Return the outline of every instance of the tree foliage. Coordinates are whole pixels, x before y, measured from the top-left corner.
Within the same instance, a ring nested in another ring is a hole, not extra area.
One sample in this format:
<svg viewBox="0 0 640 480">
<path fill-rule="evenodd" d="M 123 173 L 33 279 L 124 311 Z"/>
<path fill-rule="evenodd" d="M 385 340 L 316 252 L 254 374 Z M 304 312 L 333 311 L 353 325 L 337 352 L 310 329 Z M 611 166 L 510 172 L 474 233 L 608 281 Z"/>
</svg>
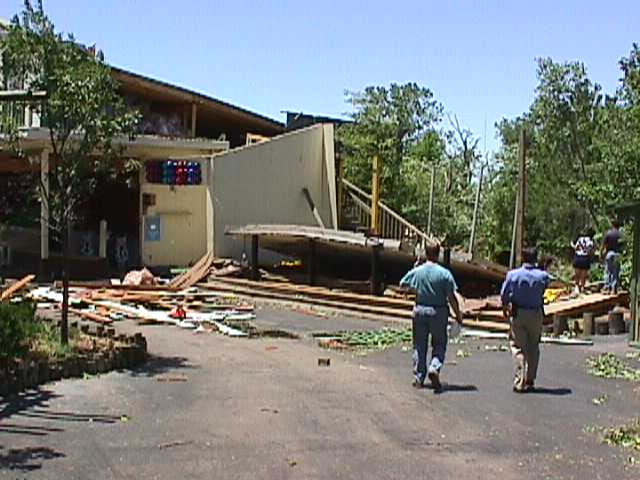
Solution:
<svg viewBox="0 0 640 480">
<path fill-rule="evenodd" d="M 385 203 L 422 229 L 426 229 L 431 175 L 434 167 L 436 172 L 433 232 L 440 237 L 446 237 L 449 243 L 458 244 L 465 241 L 470 226 L 473 178 L 479 156 L 477 149 L 477 140 L 469 130 L 462 127 L 457 119 L 450 118 L 450 129 L 443 127 L 443 106 L 435 99 L 430 89 L 411 83 L 402 85 L 392 84 L 388 87 L 379 86 L 368 87 L 362 92 L 347 92 L 347 102 L 354 108 L 350 114 L 352 122 L 341 126 L 338 133 L 346 158 L 346 177 L 365 190 L 370 190 L 373 158 L 375 154 L 383 160 L 382 189 L 382 198 Z"/>
<path fill-rule="evenodd" d="M 589 225 L 601 232 L 608 226 L 609 205 L 636 198 L 640 193 L 640 119 L 638 106 L 640 78 L 640 52 L 635 44 L 630 55 L 620 60 L 622 75 L 620 86 L 611 96 L 603 94 L 601 86 L 589 79 L 585 65 L 579 62 L 555 62 L 550 59 L 539 59 L 537 71 L 538 81 L 533 102 L 527 112 L 514 119 L 504 119 L 496 125 L 501 142 L 501 149 L 496 153 L 483 223 L 486 251 L 491 257 L 509 248 L 517 177 L 517 147 L 519 130 L 525 129 L 529 137 L 528 168 L 527 240 L 555 254 L 570 256 L 570 242 Z"/>
<path fill-rule="evenodd" d="M 53 24 L 44 12 L 41 1 L 34 4 L 29 0 L 25 0 L 23 13 L 13 18 L 8 34 L 2 42 L 3 76 L 5 80 L 26 90 L 47 92 L 47 101 L 32 105 L 33 110 L 41 116 L 43 124 L 48 126 L 50 158 L 49 189 L 40 188 L 41 201 L 48 207 L 51 231 L 59 236 L 63 251 L 65 291 L 63 326 L 66 325 L 66 307 L 68 278 L 69 230 L 77 217 L 78 209 L 86 197 L 95 187 L 97 175 L 102 172 L 115 172 L 113 160 L 120 152 L 116 139 L 129 137 L 138 119 L 137 113 L 129 111 L 117 92 L 117 86 L 101 54 L 80 46 L 71 35 L 65 37 L 56 31 Z M 30 153 L 23 150 L 23 133 L 14 124 L 11 133 L 16 152 L 27 157 Z M 63 327 L 63 341 L 66 341 L 66 328 Z"/>
</svg>

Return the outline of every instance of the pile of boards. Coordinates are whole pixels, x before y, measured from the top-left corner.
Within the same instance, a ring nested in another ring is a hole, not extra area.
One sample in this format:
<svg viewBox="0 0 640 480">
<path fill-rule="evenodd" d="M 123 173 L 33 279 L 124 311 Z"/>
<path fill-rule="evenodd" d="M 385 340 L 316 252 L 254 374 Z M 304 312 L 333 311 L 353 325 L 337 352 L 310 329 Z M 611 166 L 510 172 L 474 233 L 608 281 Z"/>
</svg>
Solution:
<svg viewBox="0 0 640 480">
<path fill-rule="evenodd" d="M 629 303 L 629 296 L 627 292 L 622 292 L 614 295 L 594 292 L 574 297 L 567 292 L 559 296 L 552 302 L 546 304 L 544 308 L 545 316 L 549 322 L 555 316 L 573 318 L 578 317 L 585 313 L 601 314 L 605 313 L 615 307 L 626 307 Z M 493 296 L 482 299 L 466 299 L 465 304 L 465 315 L 480 322 L 488 321 L 495 322 L 505 322 L 499 296 Z"/>
</svg>

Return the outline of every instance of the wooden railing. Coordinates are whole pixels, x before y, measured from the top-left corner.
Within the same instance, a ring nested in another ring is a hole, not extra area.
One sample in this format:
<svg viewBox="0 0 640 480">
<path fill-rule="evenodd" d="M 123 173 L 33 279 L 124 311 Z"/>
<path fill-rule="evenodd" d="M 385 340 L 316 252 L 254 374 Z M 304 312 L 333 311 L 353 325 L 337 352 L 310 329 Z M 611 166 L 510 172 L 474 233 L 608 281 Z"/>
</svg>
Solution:
<svg viewBox="0 0 640 480">
<path fill-rule="evenodd" d="M 381 214 L 379 229 L 378 235 L 384 238 L 390 238 L 400 240 L 401 242 L 412 241 L 418 244 L 424 244 L 432 240 L 429 236 L 381 201 L 378 204 Z M 372 196 L 352 183 L 345 179 L 341 179 L 342 185 L 342 203 L 344 214 L 348 217 L 356 221 L 360 227 L 369 230 L 373 230 L 371 223 L 371 208 Z"/>
</svg>

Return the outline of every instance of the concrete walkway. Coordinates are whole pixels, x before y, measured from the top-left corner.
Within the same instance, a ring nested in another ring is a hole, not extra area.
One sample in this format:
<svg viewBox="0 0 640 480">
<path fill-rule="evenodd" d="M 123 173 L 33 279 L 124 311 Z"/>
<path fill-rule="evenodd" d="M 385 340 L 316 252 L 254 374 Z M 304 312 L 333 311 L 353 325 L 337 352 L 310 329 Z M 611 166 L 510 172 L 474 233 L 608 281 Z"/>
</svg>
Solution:
<svg viewBox="0 0 640 480">
<path fill-rule="evenodd" d="M 410 388 L 410 351 L 398 347 L 364 356 L 324 351 L 307 335 L 309 331 L 380 327 L 371 321 L 339 318 L 324 319 L 286 311 L 263 309 L 257 313 L 264 326 L 284 327 L 302 334 L 302 339 L 233 339 L 214 334 L 199 335 L 172 327 L 120 327 L 144 332 L 154 358 L 135 372 L 115 372 L 84 380 L 64 380 L 0 402 L 0 478 L 14 479 L 219 479 L 294 478 L 307 479 L 418 478 L 619 479 L 640 477 L 640 468 L 625 469 L 626 452 L 600 444 L 596 434 L 583 432 L 586 425 L 613 426 L 634 418 L 640 398 L 632 383 L 595 379 L 585 374 L 584 361 L 593 352 L 625 348 L 621 341 L 589 348 L 544 346 L 538 394 L 516 395 L 510 391 L 511 361 L 508 352 L 485 352 L 484 341 L 450 346 L 444 379 L 447 388 L 442 395 Z M 605 406 L 595 406 L 591 400 L 604 392 L 610 396 Z M 331 367 L 318 367 L 317 357 L 331 357 Z M 469 358 L 456 358 L 458 348 L 472 352 Z"/>
</svg>

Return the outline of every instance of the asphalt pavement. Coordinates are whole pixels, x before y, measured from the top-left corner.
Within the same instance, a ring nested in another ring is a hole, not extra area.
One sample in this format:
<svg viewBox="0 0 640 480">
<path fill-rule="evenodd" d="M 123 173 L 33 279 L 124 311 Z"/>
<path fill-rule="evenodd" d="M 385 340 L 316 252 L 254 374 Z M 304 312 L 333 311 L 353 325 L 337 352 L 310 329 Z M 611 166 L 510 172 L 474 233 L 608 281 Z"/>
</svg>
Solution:
<svg viewBox="0 0 640 480">
<path fill-rule="evenodd" d="M 379 328 L 381 324 L 370 320 L 336 317 L 322 318 L 298 312 L 264 307 L 258 311 L 258 323 L 266 328 L 281 328 L 299 335 L 299 339 L 271 338 L 245 339 L 198 333 L 167 326 L 137 326 L 129 321 L 118 327 L 146 335 L 152 359 L 134 371 L 113 372 L 88 379 L 62 380 L 0 401 L 0 479 L 274 479 L 450 478 L 479 479 L 640 479 L 640 468 L 626 466 L 629 452 L 601 444 L 598 434 L 587 431 L 589 426 L 612 426 L 628 422 L 637 415 L 640 396 L 636 383 L 590 377 L 585 371 L 585 358 L 600 351 L 626 351 L 622 338 L 610 338 L 591 347 L 544 345 L 537 392 L 518 396 L 511 391 L 512 362 L 508 352 L 486 350 L 500 342 L 473 340 L 450 346 L 443 376 L 445 391 L 441 394 L 411 388 L 411 351 L 402 345 L 365 355 L 321 349 L 309 333 L 316 331 Z M 592 399 L 606 393 L 609 400 L 603 405 L 595 405 Z M 329 367 L 317 365 L 320 358 L 331 358 Z"/>
</svg>

